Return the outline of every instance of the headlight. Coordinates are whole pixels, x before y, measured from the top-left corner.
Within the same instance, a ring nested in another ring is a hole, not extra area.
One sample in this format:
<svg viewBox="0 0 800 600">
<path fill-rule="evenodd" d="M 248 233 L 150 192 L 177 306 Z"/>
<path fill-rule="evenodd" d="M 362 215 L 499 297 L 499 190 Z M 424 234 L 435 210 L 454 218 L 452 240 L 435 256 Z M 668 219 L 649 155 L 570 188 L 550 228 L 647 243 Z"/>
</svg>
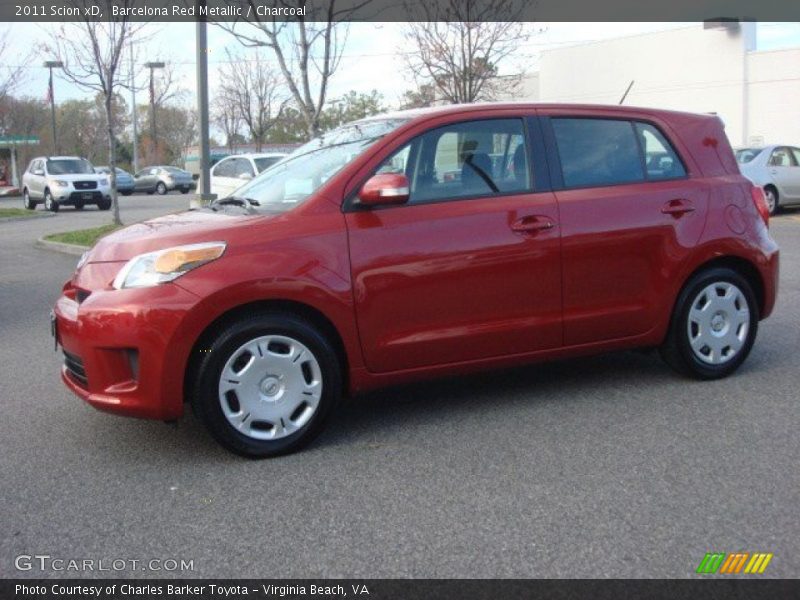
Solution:
<svg viewBox="0 0 800 600">
<path fill-rule="evenodd" d="M 52 180 L 52 182 L 50 182 L 56 186 L 63 187 L 67 187 L 69 184 L 69 182 L 61 180 Z"/>
<path fill-rule="evenodd" d="M 81 256 L 76 266 L 76 270 L 79 270 L 86 262 L 89 256 L 90 252 L 91 251 L 87 250 Z"/>
<path fill-rule="evenodd" d="M 109 180 L 106 178 L 102 178 L 99 183 L 101 187 L 105 187 L 109 185 Z"/>
<path fill-rule="evenodd" d="M 112 285 L 115 289 L 142 287 L 148 287 L 171 281 L 190 271 L 202 265 L 217 259 L 224 253 L 226 246 L 225 242 L 210 242 L 181 246 L 138 255 L 127 262 L 115 278 Z"/>
</svg>

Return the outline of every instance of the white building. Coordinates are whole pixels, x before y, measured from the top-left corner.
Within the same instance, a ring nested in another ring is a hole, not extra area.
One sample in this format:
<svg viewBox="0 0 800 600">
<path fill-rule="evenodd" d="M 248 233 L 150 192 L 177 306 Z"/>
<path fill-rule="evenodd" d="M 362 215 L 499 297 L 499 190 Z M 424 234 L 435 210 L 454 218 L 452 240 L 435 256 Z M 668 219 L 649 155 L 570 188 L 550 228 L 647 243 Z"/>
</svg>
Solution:
<svg viewBox="0 0 800 600">
<path fill-rule="evenodd" d="M 800 48 L 760 52 L 755 48 L 755 23 L 727 23 L 716 26 L 696 24 L 682 28 L 552 49 L 542 52 L 539 71 L 526 77 L 516 98 L 546 102 L 564 102 L 617 104 L 633 80 L 633 84 L 624 102 L 628 105 L 717 113 L 725 122 L 728 135 L 734 146 L 785 143 L 800 145 Z"/>
</svg>

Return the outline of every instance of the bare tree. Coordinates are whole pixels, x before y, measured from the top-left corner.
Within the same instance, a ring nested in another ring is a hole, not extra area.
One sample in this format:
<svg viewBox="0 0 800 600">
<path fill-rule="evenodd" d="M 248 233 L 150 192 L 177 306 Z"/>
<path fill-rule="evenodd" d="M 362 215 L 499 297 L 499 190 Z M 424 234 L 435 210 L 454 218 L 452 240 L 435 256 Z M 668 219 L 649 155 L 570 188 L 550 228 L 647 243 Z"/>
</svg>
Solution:
<svg viewBox="0 0 800 600">
<path fill-rule="evenodd" d="M 237 59 L 228 49 L 227 54 L 229 64 L 224 83 L 220 87 L 223 96 L 230 102 L 247 129 L 257 150 L 260 151 L 270 130 L 281 113 L 286 103 L 279 77 L 259 53 L 255 53 L 254 58 L 249 61 Z"/>
<path fill-rule="evenodd" d="M 316 137 L 321 132 L 320 117 L 325 106 L 330 80 L 339 66 L 348 31 L 347 20 L 372 0 L 351 1 L 323 0 L 275 0 L 274 4 L 279 7 L 305 7 L 305 15 L 289 20 L 266 19 L 256 16 L 259 5 L 263 4 L 263 0 L 246 0 L 254 20 L 216 24 L 236 37 L 240 43 L 247 47 L 265 47 L 272 50 L 295 106 L 303 117 L 309 137 Z"/>
<path fill-rule="evenodd" d="M 530 37 L 523 23 L 514 20 L 522 14 L 524 0 L 495 0 L 488 2 L 481 0 L 443 0 L 437 2 L 409 5 L 409 10 L 422 11 L 422 19 L 409 24 L 405 37 L 412 49 L 405 57 L 407 68 L 421 86 L 427 84 L 435 86 L 437 96 L 450 103 L 466 103 L 495 99 L 499 96 L 511 94 L 521 81 L 521 75 L 498 77 L 498 65 Z"/>
<path fill-rule="evenodd" d="M 32 57 L 32 53 L 26 54 L 19 52 L 17 47 L 12 48 L 9 31 L 0 31 L 0 103 L 25 81 L 25 69 Z"/>
<path fill-rule="evenodd" d="M 233 154 L 237 139 L 240 135 L 240 131 L 242 124 L 242 119 L 236 107 L 233 99 L 226 89 L 220 89 L 214 100 L 213 105 L 214 122 L 225 135 L 225 143 L 229 151 Z"/>
<path fill-rule="evenodd" d="M 62 74 L 75 85 L 101 95 L 106 119 L 105 123 L 112 192 L 113 222 L 121 225 L 116 187 L 116 133 L 118 125 L 115 115 L 114 99 L 120 88 L 127 87 L 128 74 L 123 71 L 121 62 L 124 49 L 130 40 L 138 35 L 145 23 L 131 23 L 126 16 L 106 22 L 91 21 L 88 17 L 81 21 L 61 24 L 57 33 L 45 47 L 48 51 L 64 63 Z M 85 7 L 90 5 L 90 0 L 72 0 L 72 4 L 80 8 L 82 14 Z M 135 5 L 135 0 L 120 0 L 117 5 L 126 8 Z"/>
</svg>

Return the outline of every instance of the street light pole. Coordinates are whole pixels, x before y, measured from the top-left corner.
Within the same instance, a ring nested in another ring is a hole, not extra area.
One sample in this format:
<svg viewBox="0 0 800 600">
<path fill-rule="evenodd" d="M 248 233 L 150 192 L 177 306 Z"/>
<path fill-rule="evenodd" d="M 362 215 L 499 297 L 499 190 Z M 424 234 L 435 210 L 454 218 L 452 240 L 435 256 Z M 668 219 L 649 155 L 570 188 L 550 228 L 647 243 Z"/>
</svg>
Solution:
<svg viewBox="0 0 800 600">
<path fill-rule="evenodd" d="M 51 107 L 51 116 L 54 154 L 58 154 L 57 136 L 55 110 L 53 78 L 53 68 L 63 68 L 63 61 L 46 61 L 43 66 L 49 70 L 48 94 Z"/>
<path fill-rule="evenodd" d="M 165 68 L 165 62 L 145 62 L 145 67 L 150 69 L 150 80 L 149 84 L 151 112 L 151 161 L 155 161 L 157 148 L 156 137 L 155 91 L 154 84 L 154 70 L 156 69 Z"/>
<path fill-rule="evenodd" d="M 208 65 L 207 22 L 202 18 L 196 22 L 196 52 L 197 74 L 197 93 L 198 111 L 200 123 L 200 148 L 199 203 L 203 205 L 214 199 L 210 191 L 209 109 L 208 76 Z"/>
<path fill-rule="evenodd" d="M 132 98 L 132 114 L 133 136 L 133 171 L 134 173 L 138 172 L 138 132 L 136 98 L 136 94 L 134 76 L 134 60 L 133 43 L 131 42 L 129 46 L 130 48 L 130 83 Z"/>
</svg>

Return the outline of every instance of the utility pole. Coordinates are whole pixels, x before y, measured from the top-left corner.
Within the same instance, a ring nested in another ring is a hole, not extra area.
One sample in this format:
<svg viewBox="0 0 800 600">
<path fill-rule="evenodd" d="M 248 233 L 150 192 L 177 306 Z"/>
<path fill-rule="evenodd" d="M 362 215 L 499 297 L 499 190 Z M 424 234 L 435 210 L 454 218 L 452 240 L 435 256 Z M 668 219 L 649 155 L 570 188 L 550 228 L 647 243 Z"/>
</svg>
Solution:
<svg viewBox="0 0 800 600">
<path fill-rule="evenodd" d="M 59 153 L 57 139 L 54 93 L 53 78 L 53 68 L 63 68 L 63 61 L 46 61 L 43 66 L 49 69 L 48 96 L 51 108 L 52 133 L 53 139 L 53 147 L 55 155 Z"/>
<path fill-rule="evenodd" d="M 151 160 L 155 161 L 157 149 L 156 132 L 156 115 L 154 77 L 154 70 L 156 69 L 165 68 L 165 62 L 145 62 L 145 67 L 150 69 L 150 79 L 149 84 L 151 113 L 150 123 L 151 135 Z"/>
<path fill-rule="evenodd" d="M 204 205 L 214 199 L 210 191 L 210 171 L 209 122 L 208 66 L 207 23 L 202 18 L 196 22 L 196 52 L 197 74 L 197 91 L 198 111 L 200 122 L 200 157 L 199 198 L 200 204 Z"/>
<path fill-rule="evenodd" d="M 134 60 L 133 43 L 131 42 L 129 46 L 130 50 L 130 84 L 132 96 L 132 114 L 133 136 L 133 170 L 134 174 L 138 172 L 138 126 L 134 74 Z"/>
</svg>

